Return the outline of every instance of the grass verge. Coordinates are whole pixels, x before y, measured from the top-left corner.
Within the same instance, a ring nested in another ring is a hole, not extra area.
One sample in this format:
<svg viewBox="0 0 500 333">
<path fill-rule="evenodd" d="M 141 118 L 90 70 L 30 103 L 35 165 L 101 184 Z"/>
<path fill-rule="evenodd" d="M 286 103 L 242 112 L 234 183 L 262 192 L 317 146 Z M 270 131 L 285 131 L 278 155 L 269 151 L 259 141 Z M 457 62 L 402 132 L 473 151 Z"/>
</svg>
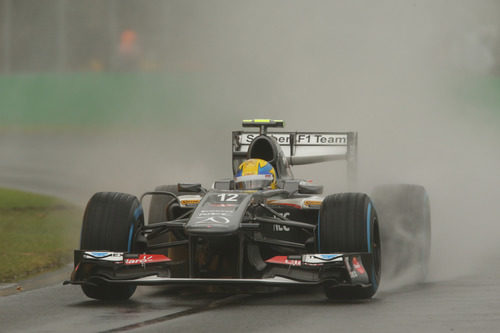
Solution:
<svg viewBox="0 0 500 333">
<path fill-rule="evenodd" d="M 13 190 L 0 188 L 0 282 L 12 282 L 42 272 L 59 267 L 72 259 L 72 250 L 77 247 L 80 233 L 82 210 L 74 205 L 52 197 Z"/>
</svg>

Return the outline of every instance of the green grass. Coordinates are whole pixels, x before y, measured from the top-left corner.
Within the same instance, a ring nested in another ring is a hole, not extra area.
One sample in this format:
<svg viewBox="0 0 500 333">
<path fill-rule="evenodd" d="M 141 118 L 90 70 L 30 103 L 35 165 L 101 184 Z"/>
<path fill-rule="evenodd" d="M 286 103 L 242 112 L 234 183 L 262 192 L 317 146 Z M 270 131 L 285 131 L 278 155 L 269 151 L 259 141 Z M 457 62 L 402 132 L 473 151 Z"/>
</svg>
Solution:
<svg viewBox="0 0 500 333">
<path fill-rule="evenodd" d="M 0 189 L 0 282 L 6 282 L 15 281 L 48 270 L 56 268 L 72 260 L 72 250 L 78 246 L 82 213 L 81 209 L 61 200 L 51 197 L 7 189 Z"/>
<path fill-rule="evenodd" d="M 191 87 L 194 78 L 184 75 L 157 73 L 44 73 L 46 74 L 0 75 L 0 127 L 21 126 L 25 127 L 36 126 L 106 126 L 110 124 L 133 124 L 151 120 L 166 122 L 178 120 L 181 114 L 192 114 L 193 109 Z"/>
<path fill-rule="evenodd" d="M 460 101 L 468 105 L 481 108 L 479 113 L 475 108 L 473 117 L 480 117 L 488 121 L 498 122 L 500 119 L 500 77 L 496 76 L 487 76 L 478 78 L 465 82 L 460 81 L 455 90 L 455 94 L 460 97 Z"/>
<path fill-rule="evenodd" d="M 485 104 L 493 108 L 497 112 L 499 111 L 500 103 L 500 77 L 487 77 L 477 83 L 477 89 L 472 89 L 472 97 L 476 98 L 476 100 L 481 101 Z"/>
</svg>

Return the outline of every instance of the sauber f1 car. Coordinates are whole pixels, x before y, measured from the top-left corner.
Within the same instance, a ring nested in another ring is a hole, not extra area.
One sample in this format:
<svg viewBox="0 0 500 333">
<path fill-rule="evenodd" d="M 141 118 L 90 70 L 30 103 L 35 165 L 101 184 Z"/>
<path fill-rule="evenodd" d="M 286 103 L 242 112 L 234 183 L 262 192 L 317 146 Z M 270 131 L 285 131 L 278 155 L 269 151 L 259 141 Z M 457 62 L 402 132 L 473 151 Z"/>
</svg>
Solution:
<svg viewBox="0 0 500 333">
<path fill-rule="evenodd" d="M 323 187 L 294 177 L 290 166 L 338 160 L 346 160 L 349 180 L 354 181 L 357 167 L 357 132 L 268 132 L 269 128 L 283 127 L 283 121 L 262 119 L 243 120 L 243 127 L 255 127 L 258 131 L 233 131 L 232 137 L 233 178 L 215 181 L 209 190 L 197 184 L 164 185 L 142 195 L 139 199 L 133 195 L 111 192 L 98 192 L 88 201 L 83 220 L 80 249 L 74 251 L 74 270 L 68 283 L 80 285 L 87 297 L 98 299 L 127 299 L 133 294 L 137 285 L 212 285 L 223 284 L 257 286 L 323 286 L 328 298 L 364 299 L 372 297 L 379 287 L 382 265 L 382 250 L 388 249 L 398 254 L 397 263 L 386 266 L 395 273 L 415 258 L 421 272 L 425 274 L 429 250 L 430 217 L 427 196 L 423 188 L 415 185 L 384 185 L 375 191 L 388 222 L 379 219 L 376 208 L 377 202 L 364 193 L 340 193 L 322 196 Z M 410 232 L 412 242 L 393 235 L 399 229 Z M 145 196 L 150 198 L 148 220 L 144 218 L 143 203 Z"/>
</svg>

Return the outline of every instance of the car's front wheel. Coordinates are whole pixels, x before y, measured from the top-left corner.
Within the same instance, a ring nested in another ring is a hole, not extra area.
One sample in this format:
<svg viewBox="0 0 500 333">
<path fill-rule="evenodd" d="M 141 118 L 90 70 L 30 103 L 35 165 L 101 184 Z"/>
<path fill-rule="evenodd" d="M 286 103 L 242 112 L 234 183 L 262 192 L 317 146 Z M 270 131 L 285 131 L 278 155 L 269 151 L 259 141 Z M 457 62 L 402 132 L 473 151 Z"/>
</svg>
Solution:
<svg viewBox="0 0 500 333">
<path fill-rule="evenodd" d="M 105 251 L 128 252 L 133 251 L 135 246 L 135 236 L 139 227 L 144 224 L 143 212 L 138 199 L 134 196 L 128 194 L 111 192 L 98 192 L 88 202 L 84 215 L 82 227 L 80 249 L 90 251 Z M 136 289 L 136 286 L 108 284 L 92 281 L 91 283 L 82 285 L 82 290 L 88 297 L 101 300 L 121 300 L 130 298 Z"/>
<path fill-rule="evenodd" d="M 364 299 L 372 297 L 378 289 L 380 278 L 381 256 L 380 239 L 377 214 L 369 197 L 362 193 L 340 193 L 327 196 L 324 200 L 320 210 L 319 233 L 319 252 L 324 253 L 337 253 L 362 252 L 370 254 L 361 258 L 370 282 L 370 287 L 325 285 L 325 293 L 329 299 Z"/>
</svg>

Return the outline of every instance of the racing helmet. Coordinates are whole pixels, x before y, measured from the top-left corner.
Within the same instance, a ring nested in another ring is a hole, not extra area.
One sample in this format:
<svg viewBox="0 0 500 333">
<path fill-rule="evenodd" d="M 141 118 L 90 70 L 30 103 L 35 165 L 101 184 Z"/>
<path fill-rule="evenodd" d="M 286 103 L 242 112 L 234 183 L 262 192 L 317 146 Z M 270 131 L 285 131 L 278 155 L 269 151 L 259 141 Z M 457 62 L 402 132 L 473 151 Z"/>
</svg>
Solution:
<svg viewBox="0 0 500 333">
<path fill-rule="evenodd" d="M 237 189 L 251 190 L 262 189 L 267 187 L 276 188 L 276 173 L 271 164 L 264 160 L 260 159 L 250 159 L 241 163 L 235 176 L 235 185 Z"/>
</svg>

